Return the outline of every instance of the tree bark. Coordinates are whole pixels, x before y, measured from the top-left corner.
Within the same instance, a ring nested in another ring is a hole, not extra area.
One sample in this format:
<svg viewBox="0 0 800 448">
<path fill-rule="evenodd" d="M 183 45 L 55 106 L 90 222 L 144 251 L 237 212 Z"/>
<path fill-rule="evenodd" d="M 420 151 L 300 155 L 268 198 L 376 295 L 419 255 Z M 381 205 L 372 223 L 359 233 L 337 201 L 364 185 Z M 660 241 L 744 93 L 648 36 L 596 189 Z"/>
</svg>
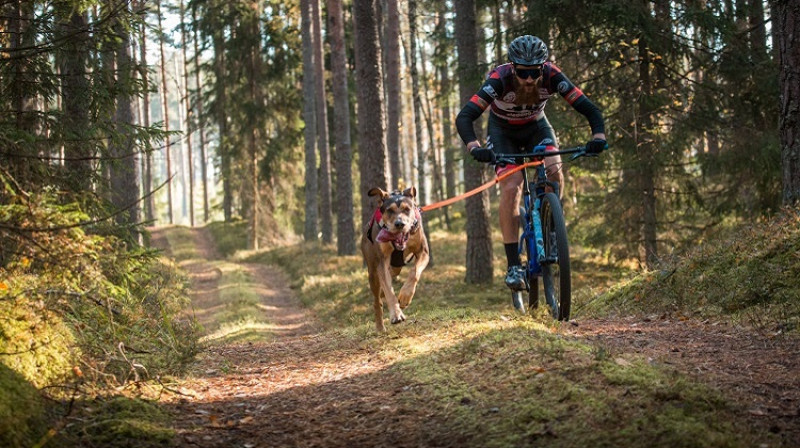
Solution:
<svg viewBox="0 0 800 448">
<path fill-rule="evenodd" d="M 381 55 L 378 47 L 379 37 L 376 19 L 376 0 L 354 0 L 353 7 L 354 28 L 356 37 L 355 55 L 356 61 L 358 112 L 358 126 L 361 180 L 360 186 L 362 201 L 362 222 L 367 222 L 374 211 L 374 205 L 366 193 L 373 187 L 388 189 L 388 163 L 384 132 L 383 91 L 381 69 Z"/>
<path fill-rule="evenodd" d="M 201 118 L 203 107 L 203 92 L 200 81 L 199 50 L 199 43 L 197 27 L 196 24 L 193 30 L 194 55 L 195 63 L 195 82 L 197 90 L 195 104 L 195 109 L 197 112 L 197 124 L 200 143 L 200 155 L 201 159 L 200 164 L 201 168 L 203 199 L 204 221 L 206 224 L 209 220 L 208 180 L 207 164 L 208 163 L 206 151 L 205 130 L 204 122 Z M 192 8 L 192 17 L 193 23 L 197 24 L 197 9 L 195 4 Z"/>
<path fill-rule="evenodd" d="M 391 183 L 399 187 L 399 181 L 402 176 L 400 139 L 401 117 L 402 99 L 400 85 L 400 74 L 402 70 L 402 62 L 400 56 L 400 25 L 398 0 L 387 0 L 386 43 L 385 53 L 386 57 L 385 65 L 387 69 L 386 77 L 387 105 L 387 147 L 389 159 Z M 408 179 L 404 179 L 406 183 L 410 183 Z"/>
<path fill-rule="evenodd" d="M 166 70 L 165 69 L 166 61 L 164 47 L 164 36 L 162 22 L 161 0 L 156 0 L 158 23 L 158 28 L 160 51 L 161 91 L 162 111 L 164 130 L 168 134 L 170 129 L 167 90 Z M 167 187 L 168 219 L 170 224 L 174 223 L 172 184 L 171 144 L 169 134 L 164 136 L 165 148 L 165 153 L 167 173 Z"/>
<path fill-rule="evenodd" d="M 466 262 L 466 283 L 490 283 L 492 279 L 492 253 L 491 230 L 489 223 L 489 196 L 487 190 L 466 199 L 467 222 L 466 227 L 467 239 Z M 480 84 L 480 74 L 478 70 L 478 47 L 475 35 L 475 0 L 455 0 L 455 34 L 458 53 L 459 87 L 461 103 L 466 104 Z M 471 158 L 464 157 L 465 190 L 470 190 L 484 184 L 486 171 L 484 165 L 475 163 Z"/>
<path fill-rule="evenodd" d="M 213 34 L 215 83 L 216 102 L 214 113 L 219 135 L 218 154 L 220 161 L 220 175 L 222 180 L 223 196 L 222 208 L 225 222 L 231 222 L 233 213 L 233 195 L 231 178 L 232 174 L 231 166 L 232 156 L 229 141 L 227 118 L 226 67 L 224 36 L 224 29 L 217 29 Z"/>
<path fill-rule="evenodd" d="M 331 45 L 331 61 L 333 90 L 335 109 L 338 113 L 334 113 L 334 128 L 336 179 L 337 245 L 337 254 L 342 255 L 351 255 L 356 253 L 356 246 L 353 211 L 352 154 L 350 135 L 350 111 L 346 62 L 347 57 L 344 42 L 344 23 L 342 7 L 342 0 L 328 0 L 329 33 Z"/>
<path fill-rule="evenodd" d="M 184 103 L 185 117 L 185 132 L 187 151 L 188 181 L 189 189 L 188 198 L 190 225 L 193 228 L 195 224 L 194 211 L 194 168 L 192 138 L 192 125 L 193 115 L 189 95 L 189 84 L 188 79 L 189 65 L 187 55 L 186 25 L 185 20 L 186 16 L 185 12 L 184 1 L 180 0 L 181 42 L 183 62 L 183 85 L 184 89 L 182 98 Z"/>
<path fill-rule="evenodd" d="M 650 54 L 645 37 L 641 37 L 638 44 L 640 65 L 639 70 L 639 79 L 642 93 L 638 102 L 639 112 L 639 128 L 637 138 L 637 151 L 639 158 L 639 171 L 640 189 L 642 196 L 642 216 L 643 222 L 642 231 L 644 246 L 644 253 L 645 263 L 648 268 L 653 268 L 658 260 L 657 239 L 657 225 L 655 187 L 655 162 L 654 158 L 655 144 L 651 135 L 652 127 L 652 113 L 649 102 L 653 92 L 653 84 L 650 73 L 651 69 Z"/>
<path fill-rule="evenodd" d="M 68 187 L 75 192 L 91 191 L 93 172 L 91 159 L 92 153 L 91 147 L 86 140 L 85 130 L 89 128 L 89 117 L 88 113 L 90 105 L 89 82 L 86 69 L 89 53 L 88 47 L 87 16 L 86 11 L 75 11 L 61 3 L 57 5 L 58 28 L 60 36 L 70 36 L 57 54 L 61 83 L 62 106 L 64 113 L 65 128 L 71 133 L 70 141 L 64 143 L 65 165 L 69 174 Z"/>
<path fill-rule="evenodd" d="M 130 35 L 118 20 L 113 28 L 116 36 L 115 51 L 117 75 L 116 83 L 118 94 L 116 101 L 115 124 L 118 141 L 111 144 L 111 155 L 114 161 L 111 165 L 111 171 L 110 182 L 112 203 L 117 210 L 126 210 L 126 213 L 117 215 L 116 220 L 125 236 L 138 243 L 140 235 L 134 226 L 140 222 L 139 188 L 138 183 L 138 158 L 131 129 L 134 123 L 133 110 L 130 91 L 132 82 L 133 68 L 131 62 L 131 56 Z M 127 3 L 118 5 L 118 14 L 129 14 Z"/>
<path fill-rule="evenodd" d="M 142 112 L 143 124 L 148 129 L 151 124 L 151 120 L 150 83 L 149 85 L 150 75 L 147 63 L 147 51 L 146 24 L 142 23 L 140 29 L 140 57 L 141 67 L 140 74 L 142 81 L 144 93 L 143 96 L 143 110 Z M 145 196 L 144 203 L 144 217 L 147 222 L 153 222 L 155 217 L 155 199 L 152 193 L 152 168 L 153 164 L 152 149 L 148 140 L 147 152 L 143 156 L 144 163 L 141 175 L 142 181 L 142 189 Z M 144 10 L 140 13 L 145 14 Z"/>
<path fill-rule="evenodd" d="M 300 4 L 301 10 L 301 28 L 303 52 L 303 82 L 304 100 L 303 117 L 305 125 L 304 133 L 305 143 L 305 214 L 304 235 L 305 241 L 315 241 L 318 237 L 318 185 L 316 148 L 315 143 L 317 138 L 315 101 L 316 97 L 314 81 L 310 75 L 313 65 L 313 42 L 311 2 L 317 0 L 301 0 Z"/>
<path fill-rule="evenodd" d="M 428 203 L 430 198 L 429 195 L 427 182 L 428 162 L 423 140 L 422 119 L 422 108 L 419 84 L 419 78 L 417 66 L 417 47 L 416 0 L 408 0 L 408 7 L 410 60 L 410 70 L 412 86 L 412 92 L 414 112 L 414 119 L 417 153 L 417 174 L 418 182 L 417 186 L 418 196 L 418 200 L 422 203 Z"/>
<path fill-rule="evenodd" d="M 772 15 L 773 43 L 777 46 L 779 57 L 780 111 L 779 130 L 781 145 L 783 189 L 783 203 L 788 206 L 800 204 L 800 38 L 800 6 L 796 1 L 788 0 L 773 0 L 771 4 Z"/>
<path fill-rule="evenodd" d="M 323 243 L 327 244 L 332 243 L 333 237 L 331 184 L 331 162 L 328 130 L 327 99 L 324 79 L 324 44 L 322 36 L 322 19 L 320 9 L 320 0 L 311 0 L 312 8 L 314 55 L 315 88 L 316 98 L 315 102 L 318 137 L 317 143 L 320 160 L 319 174 L 320 222 Z"/>
</svg>

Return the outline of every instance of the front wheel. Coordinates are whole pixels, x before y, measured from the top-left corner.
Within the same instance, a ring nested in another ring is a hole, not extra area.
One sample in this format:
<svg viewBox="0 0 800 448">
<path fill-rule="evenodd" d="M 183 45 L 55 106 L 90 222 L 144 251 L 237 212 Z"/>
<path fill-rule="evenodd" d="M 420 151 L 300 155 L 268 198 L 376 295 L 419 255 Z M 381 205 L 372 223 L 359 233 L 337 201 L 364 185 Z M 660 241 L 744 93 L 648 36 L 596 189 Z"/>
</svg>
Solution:
<svg viewBox="0 0 800 448">
<path fill-rule="evenodd" d="M 541 211 L 542 229 L 545 253 L 545 260 L 542 264 L 542 269 L 545 298 L 552 311 L 553 318 L 564 321 L 569 320 L 571 304 L 571 284 L 569 250 L 566 227 L 562 209 L 558 196 L 553 193 L 547 193 L 542 197 Z"/>
</svg>

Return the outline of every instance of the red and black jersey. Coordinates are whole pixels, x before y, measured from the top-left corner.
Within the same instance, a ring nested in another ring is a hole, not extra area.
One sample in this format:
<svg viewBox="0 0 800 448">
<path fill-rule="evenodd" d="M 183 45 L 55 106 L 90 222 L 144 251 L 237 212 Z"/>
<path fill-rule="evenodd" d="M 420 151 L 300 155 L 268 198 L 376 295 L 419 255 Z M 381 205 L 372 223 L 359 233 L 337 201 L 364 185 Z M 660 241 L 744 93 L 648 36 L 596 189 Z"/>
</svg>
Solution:
<svg viewBox="0 0 800 448">
<path fill-rule="evenodd" d="M 545 62 L 542 67 L 542 80 L 539 90 L 539 102 L 535 104 L 515 104 L 516 97 L 513 67 L 511 63 L 501 65 L 493 69 L 480 89 L 464 107 L 458 115 L 456 122 L 459 134 L 465 143 L 477 140 L 471 123 L 480 116 L 486 108 L 491 107 L 491 114 L 510 125 L 525 125 L 542 117 L 548 99 L 557 92 L 575 109 L 587 117 L 593 133 L 604 133 L 604 121 L 600 111 L 561 71 L 556 65 L 550 62 Z"/>
</svg>

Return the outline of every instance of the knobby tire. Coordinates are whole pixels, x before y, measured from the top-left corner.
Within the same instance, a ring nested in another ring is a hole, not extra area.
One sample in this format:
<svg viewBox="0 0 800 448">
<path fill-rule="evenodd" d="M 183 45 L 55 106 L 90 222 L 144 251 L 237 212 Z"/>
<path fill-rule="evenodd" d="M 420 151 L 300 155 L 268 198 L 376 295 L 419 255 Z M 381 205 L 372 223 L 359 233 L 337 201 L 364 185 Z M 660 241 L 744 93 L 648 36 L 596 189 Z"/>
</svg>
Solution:
<svg viewBox="0 0 800 448">
<path fill-rule="evenodd" d="M 545 297 L 552 310 L 553 318 L 562 321 L 569 321 L 571 306 L 571 282 L 569 252 L 569 248 L 565 221 L 560 201 L 557 195 L 553 193 L 546 193 L 542 199 L 541 215 L 545 254 L 552 254 L 552 247 L 554 243 L 557 251 L 557 262 L 551 263 L 545 262 L 542 267 Z"/>
</svg>

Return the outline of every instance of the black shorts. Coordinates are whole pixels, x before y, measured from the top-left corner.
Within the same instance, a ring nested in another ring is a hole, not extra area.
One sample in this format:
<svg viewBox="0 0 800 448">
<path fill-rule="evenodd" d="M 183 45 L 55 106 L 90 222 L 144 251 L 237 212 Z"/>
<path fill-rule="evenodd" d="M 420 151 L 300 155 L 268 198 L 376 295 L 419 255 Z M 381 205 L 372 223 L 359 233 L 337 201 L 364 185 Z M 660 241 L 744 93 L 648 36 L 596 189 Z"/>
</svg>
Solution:
<svg viewBox="0 0 800 448">
<path fill-rule="evenodd" d="M 538 145 L 546 139 L 551 139 L 553 143 L 548 144 L 548 146 L 558 146 L 554 131 L 552 127 L 544 114 L 539 119 L 532 122 L 520 125 L 510 125 L 502 119 L 490 113 L 488 123 L 488 134 L 487 147 L 492 149 L 496 153 L 513 153 L 528 152 L 532 151 L 534 146 Z"/>
<path fill-rule="evenodd" d="M 535 146 L 542 144 L 548 146 L 548 150 L 556 150 L 558 144 L 552 127 L 544 114 L 539 119 L 532 122 L 520 125 L 512 125 L 490 113 L 488 123 L 488 132 L 487 147 L 491 149 L 496 153 L 507 154 L 531 152 Z M 514 164 L 496 168 L 497 175 L 515 166 Z"/>
</svg>

